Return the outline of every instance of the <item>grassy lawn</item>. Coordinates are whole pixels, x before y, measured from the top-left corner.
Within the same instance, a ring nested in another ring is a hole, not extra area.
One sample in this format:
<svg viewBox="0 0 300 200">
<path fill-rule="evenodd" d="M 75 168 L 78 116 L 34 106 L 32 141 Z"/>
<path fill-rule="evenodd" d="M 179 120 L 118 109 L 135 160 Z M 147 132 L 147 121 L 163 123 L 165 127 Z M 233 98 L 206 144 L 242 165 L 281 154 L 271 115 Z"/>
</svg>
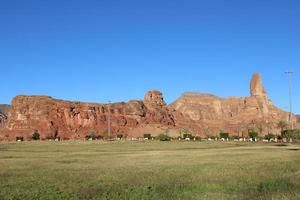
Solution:
<svg viewBox="0 0 300 200">
<path fill-rule="evenodd" d="M 166 142 L 150 141 L 148 142 L 36 142 L 12 143 L 0 143 L 0 199 L 18 199 L 22 200 L 47 199 L 152 199 L 219 199 L 300 199 L 300 145 L 294 145 L 282 146 L 271 144 L 204 142 Z"/>
</svg>

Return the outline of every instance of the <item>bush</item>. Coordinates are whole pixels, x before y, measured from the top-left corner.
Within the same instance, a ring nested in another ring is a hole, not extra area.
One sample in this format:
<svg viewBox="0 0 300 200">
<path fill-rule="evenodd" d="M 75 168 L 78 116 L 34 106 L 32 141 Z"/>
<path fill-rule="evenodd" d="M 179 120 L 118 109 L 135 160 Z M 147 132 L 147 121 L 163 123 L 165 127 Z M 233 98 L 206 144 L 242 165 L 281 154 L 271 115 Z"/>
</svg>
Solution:
<svg viewBox="0 0 300 200">
<path fill-rule="evenodd" d="M 296 139 L 296 140 L 300 139 L 300 131 L 298 130 L 286 130 L 282 131 L 281 135 L 283 138 L 292 139 Z"/>
<path fill-rule="evenodd" d="M 187 133 L 183 134 L 183 139 L 190 138 L 188 139 L 193 139 L 195 137 L 190 133 Z"/>
<path fill-rule="evenodd" d="M 264 136 L 265 141 L 266 140 L 270 140 L 275 138 L 276 137 L 272 134 L 270 133 Z"/>
<path fill-rule="evenodd" d="M 248 134 L 249 138 L 250 138 L 254 139 L 258 137 L 258 133 L 254 131 L 249 131 Z"/>
<path fill-rule="evenodd" d="M 40 135 L 38 131 L 35 131 L 32 135 L 32 140 L 40 140 Z"/>
<path fill-rule="evenodd" d="M 278 140 L 282 140 L 283 139 L 281 135 L 277 135 L 276 137 Z"/>
<path fill-rule="evenodd" d="M 170 141 L 171 140 L 171 136 L 170 138 L 167 134 L 164 133 L 160 134 L 157 138 L 161 141 Z"/>
<path fill-rule="evenodd" d="M 118 133 L 117 136 L 117 138 L 121 140 L 123 138 L 123 134 L 122 133 Z"/>
<path fill-rule="evenodd" d="M 17 136 L 16 139 L 16 141 L 24 141 L 24 138 L 19 136 Z"/>
<path fill-rule="evenodd" d="M 144 134 L 144 139 L 146 139 L 150 140 L 152 138 L 151 135 L 152 134 Z"/>
<path fill-rule="evenodd" d="M 220 132 L 220 138 L 228 139 L 229 138 L 229 134 L 224 132 Z"/>
<path fill-rule="evenodd" d="M 201 141 L 202 138 L 200 136 L 196 136 L 195 139 L 197 141 Z"/>
<path fill-rule="evenodd" d="M 86 140 L 93 140 L 97 139 L 97 136 L 95 132 L 93 131 L 92 131 L 88 132 L 88 133 L 85 137 Z"/>
<path fill-rule="evenodd" d="M 239 138 L 239 136 L 235 135 L 231 137 L 233 140 L 238 140 Z"/>
</svg>

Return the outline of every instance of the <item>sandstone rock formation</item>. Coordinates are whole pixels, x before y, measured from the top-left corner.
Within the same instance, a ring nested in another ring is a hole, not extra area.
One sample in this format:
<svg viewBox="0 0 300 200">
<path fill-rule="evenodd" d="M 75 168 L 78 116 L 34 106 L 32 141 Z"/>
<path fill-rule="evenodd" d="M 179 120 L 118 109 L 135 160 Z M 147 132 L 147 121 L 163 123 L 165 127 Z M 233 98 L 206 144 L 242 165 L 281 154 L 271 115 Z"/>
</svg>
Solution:
<svg viewBox="0 0 300 200">
<path fill-rule="evenodd" d="M 300 115 L 296 115 L 298 125 L 299 123 L 300 125 Z"/>
<path fill-rule="evenodd" d="M 246 136 L 248 129 L 255 129 L 263 135 L 270 132 L 274 133 L 278 132 L 277 123 L 281 120 L 287 121 L 289 117 L 289 113 L 283 111 L 274 106 L 268 98 L 259 74 L 255 74 L 251 80 L 250 89 L 251 96 L 247 97 L 237 97 L 221 98 L 209 94 L 193 93 L 185 93 L 178 100 L 168 106 L 164 101 L 162 93 L 158 91 L 151 91 L 146 94 L 143 101 L 133 100 L 126 103 L 101 104 L 91 103 L 74 102 L 58 100 L 47 96 L 17 96 L 13 100 L 6 119 L 5 128 L 0 130 L 0 139 L 8 139 L 13 140 L 17 136 L 22 136 L 29 139 L 34 130 L 39 130 L 43 139 L 54 135 L 64 139 L 75 139 L 84 138 L 88 131 L 94 130 L 102 136 L 104 131 L 108 128 L 108 122 L 111 122 L 112 135 L 122 133 L 129 137 L 141 137 L 146 133 L 150 133 L 155 136 L 164 131 L 168 131 L 175 136 L 179 133 L 176 129 L 185 128 L 197 135 L 213 136 L 218 135 L 221 129 L 235 135 Z M 293 120 L 296 124 L 296 119 L 294 115 Z"/>
<path fill-rule="evenodd" d="M 5 121 L 6 123 L 7 118 L 7 114 L 9 107 L 9 105 L 4 104 L 0 104 L 0 128 L 3 128 L 4 126 Z"/>
<path fill-rule="evenodd" d="M 250 85 L 250 92 L 251 96 L 260 97 L 266 98 L 267 96 L 266 92 L 262 83 L 261 78 L 259 73 L 257 73 L 253 75 Z"/>
<path fill-rule="evenodd" d="M 11 132 L 10 137 L 13 138 L 18 135 L 22 135 L 29 138 L 34 130 L 38 130 L 41 134 L 43 139 L 54 135 L 66 139 L 75 139 L 84 138 L 88 131 L 93 130 L 101 134 L 108 128 L 108 117 L 110 119 L 113 136 L 120 132 L 130 135 L 132 129 L 147 127 L 151 126 L 155 127 L 160 126 L 170 127 L 174 126 L 174 122 L 171 115 L 170 115 L 164 102 L 161 93 L 157 91 L 152 91 L 146 94 L 144 101 L 130 101 L 126 103 L 100 104 L 90 103 L 73 102 L 57 100 L 47 96 L 18 96 L 13 99 L 6 126 L 6 129 Z"/>
<path fill-rule="evenodd" d="M 218 135 L 218 134 L 221 129 L 230 133 L 233 133 L 237 135 L 247 135 L 247 133 L 250 128 L 255 130 L 262 134 L 267 133 L 277 133 L 278 131 L 277 123 L 282 120 L 286 122 L 289 118 L 289 113 L 283 111 L 274 106 L 271 101 L 267 98 L 267 94 L 263 86 L 260 76 L 261 75 L 257 73 L 252 76 L 250 87 L 250 97 L 230 97 L 226 99 L 207 94 L 191 93 L 186 93 L 171 105 L 170 106 L 174 111 L 175 122 L 177 126 L 182 126 L 193 130 L 199 134 L 203 133 L 212 136 Z M 294 115 L 292 120 L 296 123 Z"/>
<path fill-rule="evenodd" d="M 0 113 L 0 128 L 4 127 L 5 121 L 7 120 L 7 116 L 1 112 Z"/>
</svg>

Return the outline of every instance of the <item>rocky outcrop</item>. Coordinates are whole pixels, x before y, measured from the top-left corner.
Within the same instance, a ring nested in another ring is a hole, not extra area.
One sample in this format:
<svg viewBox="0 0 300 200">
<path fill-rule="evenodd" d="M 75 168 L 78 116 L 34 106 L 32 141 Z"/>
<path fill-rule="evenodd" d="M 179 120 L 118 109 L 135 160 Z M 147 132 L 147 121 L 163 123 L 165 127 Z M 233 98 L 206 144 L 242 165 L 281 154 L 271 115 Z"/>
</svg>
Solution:
<svg viewBox="0 0 300 200">
<path fill-rule="evenodd" d="M 150 127 L 172 127 L 175 125 L 167 109 L 160 92 L 152 91 L 145 96 L 145 101 L 130 101 L 126 103 L 98 104 L 92 103 L 73 102 L 54 99 L 48 96 L 18 96 L 13 99 L 6 126 L 6 129 L 16 134 L 23 135 L 29 138 L 35 129 L 42 134 L 42 138 L 50 137 L 54 135 L 66 139 L 75 139 L 84 138 L 87 133 L 92 130 L 95 131 L 101 135 L 108 127 L 109 120 L 112 131 L 111 134 L 115 135 L 120 132 L 125 133 L 130 136 L 132 129 L 140 128 L 145 126 Z"/>
<path fill-rule="evenodd" d="M 13 100 L 6 119 L 5 128 L 0 130 L 0 139 L 15 139 L 16 136 L 22 136 L 29 139 L 32 133 L 35 129 L 41 133 L 42 138 L 46 138 L 54 135 L 66 139 L 75 139 L 84 138 L 88 131 L 94 130 L 101 136 L 109 126 L 110 121 L 111 134 L 115 135 L 120 132 L 130 137 L 141 137 L 146 133 L 150 133 L 155 136 L 164 131 L 171 133 L 178 134 L 178 129 L 183 128 L 188 129 L 197 135 L 207 135 L 213 136 L 218 135 L 221 129 L 235 135 L 245 135 L 249 129 L 255 129 L 262 134 L 271 132 L 275 134 L 278 130 L 277 123 L 282 120 L 287 121 L 290 114 L 279 109 L 268 99 L 259 74 L 255 74 L 251 80 L 250 89 L 251 96 L 247 97 L 237 97 L 221 98 L 210 94 L 192 93 L 186 93 L 173 103 L 169 105 L 166 104 L 160 91 L 151 91 L 146 94 L 143 101 L 133 100 L 126 103 L 122 103 L 103 104 L 74 102 L 58 100 L 47 96 L 17 96 Z M 296 116 L 291 119 L 296 123 Z"/>
<path fill-rule="evenodd" d="M 9 107 L 9 105 L 4 104 L 0 104 L 0 128 L 3 128 L 5 125 L 5 123 L 7 119 L 7 114 Z"/>
<path fill-rule="evenodd" d="M 257 97 L 261 97 L 266 98 L 267 96 L 267 94 L 262 83 L 262 81 L 259 73 L 255 73 L 257 74 L 254 74 L 251 80 L 250 87 L 250 92 L 251 96 Z"/>
<path fill-rule="evenodd" d="M 221 98 L 208 94 L 190 93 L 186 93 L 170 106 L 174 111 L 175 122 L 177 126 L 183 126 L 191 129 L 200 134 L 207 133 L 211 135 L 218 135 L 219 131 L 222 129 L 227 132 L 239 135 L 247 134 L 249 129 L 255 129 L 262 134 L 271 132 L 275 133 L 279 131 L 277 125 L 280 120 L 288 121 L 289 117 L 289 113 L 286 112 L 279 109 L 267 98 L 267 94 L 264 88 L 259 74 L 257 72 L 252 78 L 250 85 L 250 89 L 251 97 L 237 97 Z M 292 120 L 296 123 L 294 115 Z"/>
<path fill-rule="evenodd" d="M 7 119 L 7 116 L 1 112 L 0 113 L 0 128 L 3 128 Z"/>
</svg>

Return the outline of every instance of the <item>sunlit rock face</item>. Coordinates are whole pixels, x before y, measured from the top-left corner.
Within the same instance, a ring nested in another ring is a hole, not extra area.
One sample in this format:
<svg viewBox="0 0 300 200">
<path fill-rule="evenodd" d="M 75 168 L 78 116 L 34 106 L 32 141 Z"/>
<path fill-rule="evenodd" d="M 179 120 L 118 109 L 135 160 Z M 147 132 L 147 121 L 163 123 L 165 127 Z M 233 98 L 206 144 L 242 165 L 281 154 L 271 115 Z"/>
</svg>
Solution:
<svg viewBox="0 0 300 200">
<path fill-rule="evenodd" d="M 189 127 L 199 134 L 204 134 L 203 130 L 209 128 L 212 135 L 218 135 L 219 130 L 221 129 L 237 135 L 246 134 L 250 127 L 254 127 L 260 134 L 271 132 L 279 132 L 277 124 L 280 120 L 287 121 L 289 116 L 289 114 L 277 108 L 268 98 L 260 77 L 260 74 L 257 73 L 253 75 L 250 84 L 250 97 L 237 97 L 221 98 L 210 94 L 192 93 L 185 93 L 176 101 L 168 106 L 175 111 L 173 113 L 176 126 L 182 126 Z M 292 121 L 296 122 L 295 116 Z"/>
<path fill-rule="evenodd" d="M 251 80 L 250 87 L 250 92 L 251 96 L 258 97 L 260 97 L 267 98 L 267 94 L 264 87 L 262 83 L 261 77 L 259 73 L 255 73 L 257 74 L 254 74 Z"/>
<path fill-rule="evenodd" d="M 143 134 L 148 133 L 155 135 L 168 131 L 175 136 L 180 128 L 185 128 L 191 131 L 196 135 L 217 135 L 221 129 L 228 132 L 233 135 L 246 135 L 249 128 L 255 127 L 261 134 L 278 132 L 277 123 L 281 120 L 288 121 L 289 114 L 275 107 L 268 98 L 259 74 L 255 74 L 252 79 L 250 85 L 250 97 L 237 97 L 221 98 L 210 94 L 194 93 L 185 93 L 177 100 L 169 105 L 165 103 L 162 92 L 156 90 L 150 91 L 145 94 L 144 100 L 132 100 L 126 103 L 101 104 L 65 101 L 54 99 L 48 96 L 16 96 L 13 100 L 10 108 L 5 118 L 0 116 L 0 120 L 5 121 L 0 128 L 0 139 L 14 140 L 16 136 L 22 136 L 26 138 L 30 138 L 33 131 L 38 130 L 43 139 L 54 135 L 64 139 L 83 139 L 89 131 L 93 130 L 100 135 L 110 126 L 112 136 L 122 132 L 125 136 L 132 137 L 143 137 Z M 296 116 L 291 119 L 296 123 Z"/>
<path fill-rule="evenodd" d="M 38 130 L 44 139 L 54 134 L 62 138 L 69 139 L 75 139 L 84 138 L 88 131 L 94 131 L 101 134 L 108 128 L 108 120 L 112 130 L 112 136 L 118 133 L 122 133 L 130 135 L 132 129 L 143 127 L 144 125 L 156 127 L 159 123 L 160 126 L 173 127 L 175 125 L 164 103 L 161 92 L 156 91 L 150 93 L 145 97 L 145 101 L 141 101 L 133 100 L 126 103 L 98 104 L 92 103 L 73 102 L 59 100 L 46 96 L 18 96 L 13 99 L 11 107 L 6 125 L 6 129 L 12 132 L 30 137 L 33 131 Z"/>
</svg>

